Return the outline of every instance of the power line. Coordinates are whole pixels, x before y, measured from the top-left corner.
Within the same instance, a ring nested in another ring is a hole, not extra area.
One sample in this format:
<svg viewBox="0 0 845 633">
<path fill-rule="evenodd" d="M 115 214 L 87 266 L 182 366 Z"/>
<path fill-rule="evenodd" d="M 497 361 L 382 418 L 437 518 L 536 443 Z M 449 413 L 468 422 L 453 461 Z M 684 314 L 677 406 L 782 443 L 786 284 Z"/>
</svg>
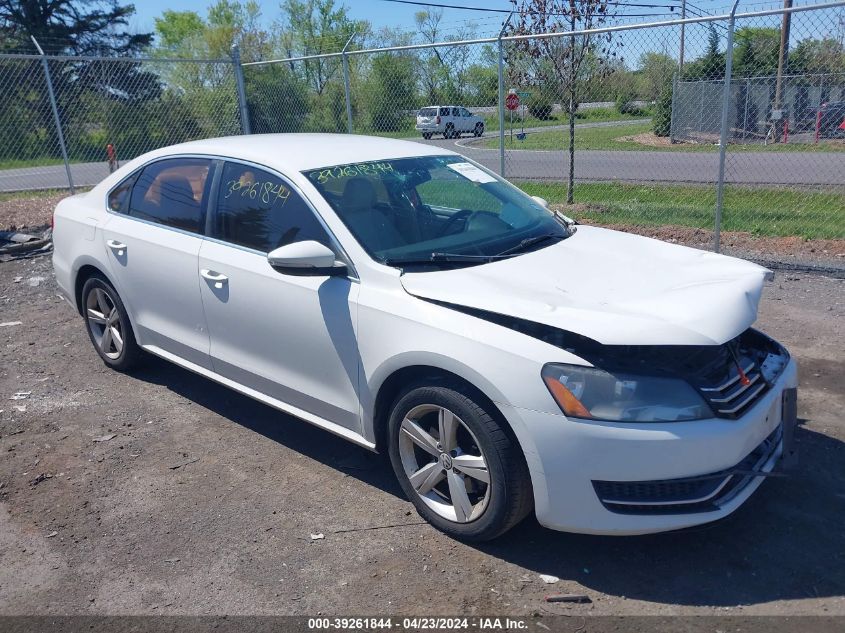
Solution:
<svg viewBox="0 0 845 633">
<path fill-rule="evenodd" d="M 509 9 L 503 9 L 484 7 L 475 7 L 432 2 L 428 2 L 421 0 L 382 0 L 380 1 L 402 4 L 435 8 L 440 8 L 508 14 L 513 11 Z M 663 9 L 667 9 L 671 12 L 680 7 L 679 2 L 671 2 L 659 4 L 653 3 L 637 3 L 618 1 L 606 2 L 610 5 L 624 8 L 631 7 L 636 8 Z M 568 15 L 568 13 L 560 13 L 548 12 L 547 15 Z M 663 15 L 661 14 L 643 14 L 644 16 L 651 15 Z"/>
</svg>

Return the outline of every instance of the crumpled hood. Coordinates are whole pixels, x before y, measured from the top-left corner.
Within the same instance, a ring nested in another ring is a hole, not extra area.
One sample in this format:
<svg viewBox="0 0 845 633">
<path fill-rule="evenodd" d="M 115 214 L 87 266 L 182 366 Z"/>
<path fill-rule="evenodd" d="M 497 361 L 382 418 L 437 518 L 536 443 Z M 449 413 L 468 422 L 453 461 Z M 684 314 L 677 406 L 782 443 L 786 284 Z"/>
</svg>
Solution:
<svg viewBox="0 0 845 633">
<path fill-rule="evenodd" d="M 404 289 L 413 296 L 479 309 L 540 323 L 576 333 L 608 345 L 699 345 L 722 344 L 745 330 L 754 322 L 767 269 L 750 262 L 630 234 L 589 226 L 580 226 L 574 235 L 554 245 L 509 259 L 461 269 L 402 274 L 401 279 Z"/>
</svg>

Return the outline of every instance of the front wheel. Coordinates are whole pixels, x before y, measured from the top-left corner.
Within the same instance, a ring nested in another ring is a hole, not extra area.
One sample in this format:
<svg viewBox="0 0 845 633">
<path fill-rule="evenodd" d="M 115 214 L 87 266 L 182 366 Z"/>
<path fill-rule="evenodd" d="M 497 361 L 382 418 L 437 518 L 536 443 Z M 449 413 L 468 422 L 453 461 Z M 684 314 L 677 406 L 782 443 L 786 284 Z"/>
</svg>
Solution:
<svg viewBox="0 0 845 633">
<path fill-rule="evenodd" d="M 83 315 L 86 321 L 89 337 L 97 352 L 107 366 L 120 371 L 130 370 L 137 363 L 141 351 L 135 339 L 126 310 L 117 292 L 105 278 L 98 276 L 93 276 L 86 281 L 82 290 Z"/>
<path fill-rule="evenodd" d="M 484 127 L 483 123 L 477 123 L 474 128 L 474 136 L 476 137 L 480 137 L 483 135 L 484 131 Z"/>
<path fill-rule="evenodd" d="M 523 455 L 515 441 L 505 429 L 457 383 L 441 386 L 418 386 L 407 391 L 394 405 L 389 422 L 389 455 L 400 485 L 421 516 L 437 528 L 453 537 L 469 541 L 491 540 L 517 524 L 530 512 L 533 500 L 530 479 Z"/>
</svg>

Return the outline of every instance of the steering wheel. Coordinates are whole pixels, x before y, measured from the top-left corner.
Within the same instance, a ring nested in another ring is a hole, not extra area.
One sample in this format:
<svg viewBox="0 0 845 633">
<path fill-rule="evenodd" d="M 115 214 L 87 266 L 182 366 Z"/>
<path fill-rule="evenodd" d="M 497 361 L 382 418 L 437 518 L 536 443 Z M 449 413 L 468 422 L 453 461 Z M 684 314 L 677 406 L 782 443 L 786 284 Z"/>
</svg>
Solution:
<svg viewBox="0 0 845 633">
<path fill-rule="evenodd" d="M 463 221 L 465 225 L 473 215 L 474 215 L 478 212 L 472 210 L 462 209 L 455 213 L 448 219 L 439 232 L 439 237 L 442 237 L 451 234 L 452 230 L 456 223 Z"/>
</svg>

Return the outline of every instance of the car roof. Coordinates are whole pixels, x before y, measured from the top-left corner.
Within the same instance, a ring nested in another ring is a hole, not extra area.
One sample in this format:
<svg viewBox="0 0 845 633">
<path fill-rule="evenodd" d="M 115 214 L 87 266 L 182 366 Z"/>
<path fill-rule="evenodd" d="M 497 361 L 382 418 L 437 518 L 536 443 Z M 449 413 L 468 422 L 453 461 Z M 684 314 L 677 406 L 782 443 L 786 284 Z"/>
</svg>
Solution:
<svg viewBox="0 0 845 633">
<path fill-rule="evenodd" d="M 291 133 L 287 134 L 257 134 L 214 138 L 188 142 L 163 148 L 151 153 L 151 157 L 184 154 L 205 154 L 246 160 L 288 171 L 300 171 L 345 164 L 421 156 L 442 155 L 456 155 L 455 152 L 436 146 L 396 139 L 346 134 Z"/>
</svg>

